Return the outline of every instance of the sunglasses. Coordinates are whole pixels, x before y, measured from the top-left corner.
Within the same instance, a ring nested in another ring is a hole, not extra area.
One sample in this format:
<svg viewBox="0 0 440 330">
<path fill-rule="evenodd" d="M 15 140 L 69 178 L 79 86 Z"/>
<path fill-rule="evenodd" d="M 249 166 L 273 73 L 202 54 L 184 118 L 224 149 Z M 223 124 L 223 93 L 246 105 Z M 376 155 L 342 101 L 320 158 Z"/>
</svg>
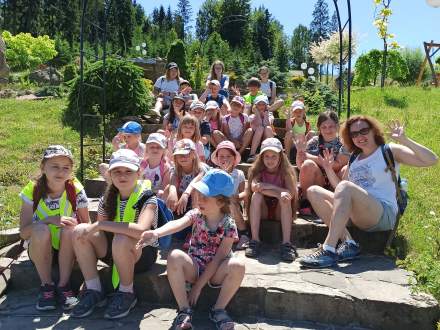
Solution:
<svg viewBox="0 0 440 330">
<path fill-rule="evenodd" d="M 362 128 L 361 130 L 357 131 L 350 131 L 349 135 L 350 135 L 351 138 L 355 138 L 361 135 L 365 136 L 366 135 L 371 131 L 371 128 L 369 127 L 365 127 L 367 128 Z"/>
</svg>

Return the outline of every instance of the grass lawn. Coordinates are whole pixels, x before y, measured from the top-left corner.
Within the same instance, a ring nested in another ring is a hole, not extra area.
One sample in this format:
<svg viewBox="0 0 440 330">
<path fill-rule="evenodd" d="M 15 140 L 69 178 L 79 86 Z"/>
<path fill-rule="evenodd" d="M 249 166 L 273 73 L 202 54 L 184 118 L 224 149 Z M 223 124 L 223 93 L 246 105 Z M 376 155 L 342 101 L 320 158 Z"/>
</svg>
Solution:
<svg viewBox="0 0 440 330">
<path fill-rule="evenodd" d="M 0 223 L 2 227 L 17 226 L 20 203 L 17 194 L 30 178 L 37 173 L 41 155 L 46 146 L 50 144 L 63 144 L 72 150 L 76 159 L 79 159 L 79 134 L 69 128 L 63 128 L 61 124 L 61 111 L 65 104 L 64 100 L 30 101 L 0 100 L 0 156 Z M 399 227 L 399 253 L 407 255 L 403 263 L 407 268 L 416 271 L 419 287 L 434 294 L 440 301 L 440 188 L 438 183 L 440 176 L 440 166 L 425 169 L 402 167 L 402 176 L 408 178 L 410 200 L 409 205 Z M 406 124 L 408 136 L 430 148 L 440 155 L 440 89 L 412 88 L 388 88 L 383 91 L 378 88 L 357 89 L 352 92 L 352 106 L 355 114 L 366 114 L 374 116 L 384 123 L 392 119 L 400 119 Z M 310 119 L 315 122 L 316 116 Z M 100 158 L 99 153 L 94 158 Z M 346 118 L 344 113 L 342 119 Z"/>
</svg>

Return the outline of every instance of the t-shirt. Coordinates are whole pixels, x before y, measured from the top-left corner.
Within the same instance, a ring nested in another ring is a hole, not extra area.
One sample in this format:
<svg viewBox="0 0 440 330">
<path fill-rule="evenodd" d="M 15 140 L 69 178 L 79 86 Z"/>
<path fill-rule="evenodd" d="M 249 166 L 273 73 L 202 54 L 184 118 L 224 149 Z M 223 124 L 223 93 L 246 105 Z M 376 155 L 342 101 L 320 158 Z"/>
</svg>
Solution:
<svg viewBox="0 0 440 330">
<path fill-rule="evenodd" d="M 211 135 L 211 130 L 209 122 L 208 122 L 205 120 L 204 120 L 200 122 L 200 132 L 201 136 L 210 135 Z"/>
<path fill-rule="evenodd" d="M 178 116 L 175 116 L 173 122 L 168 124 L 171 124 L 172 131 L 177 131 L 178 127 L 180 123 L 180 120 Z M 170 114 L 169 112 L 164 115 L 164 120 L 167 120 L 169 123 Z"/>
<path fill-rule="evenodd" d="M 242 134 L 246 125 L 249 121 L 249 118 L 247 114 L 242 114 L 236 117 L 233 117 L 229 115 L 225 116 L 222 121 L 224 125 L 228 125 L 229 130 L 230 134 L 233 139 L 238 139 Z"/>
<path fill-rule="evenodd" d="M 230 174 L 233 179 L 234 187 L 234 193 L 232 194 L 237 195 L 239 192 L 239 185 L 243 182 L 245 182 L 245 176 L 243 171 L 236 168 L 234 168 L 232 172 Z"/>
<path fill-rule="evenodd" d="M 276 87 L 276 83 L 270 80 L 266 81 L 268 82 L 262 82 L 261 80 L 261 84 L 260 88 L 262 92 L 263 93 L 267 96 L 270 101 L 272 94 L 272 89 Z M 270 86 L 272 82 L 272 88 L 271 90 Z"/>
<path fill-rule="evenodd" d="M 154 87 L 158 88 L 161 92 L 172 93 L 177 93 L 179 89 L 179 80 L 177 79 L 171 80 L 167 80 L 166 76 L 160 76 L 156 81 L 154 85 Z"/>
<path fill-rule="evenodd" d="M 78 209 L 87 208 L 88 206 L 88 199 L 84 189 L 83 189 L 76 194 L 76 208 Z M 59 198 L 55 198 L 53 199 L 48 196 L 44 199 L 44 201 L 49 210 L 53 211 L 55 210 L 59 210 L 60 206 L 60 202 L 61 196 Z M 28 197 L 24 195 L 23 190 L 19 195 L 25 204 L 27 204 L 33 206 L 33 200 L 29 199 Z M 34 221 L 38 221 L 39 219 L 35 212 L 32 219 Z"/>
<path fill-rule="evenodd" d="M 302 126 L 299 126 L 299 124 L 295 122 L 293 126 L 292 127 L 292 133 L 295 135 L 305 135 L 307 129 L 305 121 Z"/>
<path fill-rule="evenodd" d="M 197 262 L 200 272 L 203 272 L 208 264 L 212 261 L 219 247 L 222 242 L 223 238 L 233 238 L 236 242 L 238 239 L 238 231 L 235 222 L 230 215 L 225 214 L 215 230 L 211 230 L 207 225 L 207 221 L 204 215 L 202 215 L 198 209 L 193 209 L 186 213 L 186 216 L 191 219 L 192 227 L 192 235 L 190 241 L 188 254 Z M 232 249 L 228 254 L 232 257 Z"/>
<path fill-rule="evenodd" d="M 319 136 L 315 136 L 309 140 L 306 147 L 306 152 L 312 155 L 317 156 L 320 154 L 321 150 L 326 149 L 328 149 L 333 150 L 333 154 L 336 160 L 337 155 L 340 153 L 347 156 L 351 155 L 344 149 L 344 148 L 338 136 L 334 140 L 327 142 L 322 142 L 324 143 L 320 146 Z"/>
<path fill-rule="evenodd" d="M 142 173 L 142 177 L 144 180 L 148 180 L 150 181 L 152 186 L 152 190 L 156 192 L 160 189 L 164 189 L 163 183 L 163 179 L 161 173 L 161 166 L 160 164 L 154 168 L 150 168 L 150 165 L 144 160 L 141 164 Z M 163 169 L 162 171 L 165 173 L 169 167 L 166 166 L 168 165 L 163 164 Z"/>
<path fill-rule="evenodd" d="M 198 173 L 196 174 L 183 174 L 183 175 L 178 181 L 179 185 L 177 188 L 178 193 L 181 194 L 184 192 L 191 182 L 197 175 Z M 203 163 L 199 163 L 201 164 L 201 168 L 204 173 L 206 173 L 210 168 L 207 164 Z M 171 168 L 171 173 L 174 174 L 175 172 L 175 167 Z"/>
<path fill-rule="evenodd" d="M 144 156 L 146 150 L 146 146 L 145 144 L 140 142 L 137 147 L 133 150 L 137 155 L 140 160 L 141 160 L 145 157 Z M 120 147 L 120 149 L 128 149 L 127 145 L 125 144 L 121 144 Z"/>
<path fill-rule="evenodd" d="M 225 98 L 225 96 L 220 94 L 218 94 L 216 98 L 212 98 L 214 97 L 210 94 L 206 97 L 206 104 L 209 101 L 216 101 L 219 107 L 220 108 L 221 108 L 224 102 Z"/>
<path fill-rule="evenodd" d="M 263 93 L 262 91 L 258 91 L 256 95 L 252 95 L 249 93 L 243 96 L 244 99 L 246 104 L 251 105 L 253 105 L 256 97 L 260 95 L 263 95 Z"/>
</svg>

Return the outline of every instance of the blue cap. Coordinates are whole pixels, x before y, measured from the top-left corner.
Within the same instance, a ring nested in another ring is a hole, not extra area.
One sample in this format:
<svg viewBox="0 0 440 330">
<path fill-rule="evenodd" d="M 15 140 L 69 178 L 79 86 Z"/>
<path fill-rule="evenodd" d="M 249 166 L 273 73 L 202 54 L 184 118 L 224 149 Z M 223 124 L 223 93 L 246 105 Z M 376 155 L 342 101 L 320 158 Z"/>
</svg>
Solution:
<svg viewBox="0 0 440 330">
<path fill-rule="evenodd" d="M 234 192 L 234 185 L 232 177 L 224 171 L 219 169 L 210 169 L 201 180 L 193 184 L 193 187 L 199 191 L 199 192 L 208 197 L 212 197 L 216 196 L 221 195 L 228 197 L 232 196 Z"/>
<path fill-rule="evenodd" d="M 138 123 L 134 121 L 128 121 L 130 122 L 126 122 L 122 127 L 117 130 L 120 132 L 130 134 L 141 134 L 142 130 L 142 126 Z"/>
</svg>

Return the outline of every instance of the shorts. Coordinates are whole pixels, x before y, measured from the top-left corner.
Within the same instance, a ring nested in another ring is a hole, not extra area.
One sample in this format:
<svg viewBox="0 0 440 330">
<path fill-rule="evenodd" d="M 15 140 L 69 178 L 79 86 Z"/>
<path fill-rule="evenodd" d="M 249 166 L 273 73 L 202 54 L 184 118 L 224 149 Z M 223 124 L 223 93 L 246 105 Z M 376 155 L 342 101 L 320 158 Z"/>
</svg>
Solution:
<svg viewBox="0 0 440 330">
<path fill-rule="evenodd" d="M 267 216 L 268 220 L 272 220 L 276 219 L 276 211 L 278 204 L 278 198 L 269 196 L 264 196 L 264 200 L 266 204 L 268 210 L 268 214 Z"/>
<path fill-rule="evenodd" d="M 379 201 L 381 204 L 383 208 L 383 212 L 377 224 L 370 228 L 365 231 L 369 232 L 386 231 L 392 231 L 396 222 L 396 214 L 394 211 L 392 206 L 387 203 L 383 201 Z"/>
<path fill-rule="evenodd" d="M 147 246 L 142 249 L 141 256 L 135 265 L 134 272 L 137 273 L 141 273 L 146 271 L 150 269 L 157 259 L 158 249 L 157 247 Z M 107 247 L 107 252 L 105 256 L 99 260 L 101 260 L 111 267 L 113 266 L 112 251 L 112 242 L 114 234 L 109 232 L 104 232 L 107 239 L 108 246 Z"/>
</svg>

